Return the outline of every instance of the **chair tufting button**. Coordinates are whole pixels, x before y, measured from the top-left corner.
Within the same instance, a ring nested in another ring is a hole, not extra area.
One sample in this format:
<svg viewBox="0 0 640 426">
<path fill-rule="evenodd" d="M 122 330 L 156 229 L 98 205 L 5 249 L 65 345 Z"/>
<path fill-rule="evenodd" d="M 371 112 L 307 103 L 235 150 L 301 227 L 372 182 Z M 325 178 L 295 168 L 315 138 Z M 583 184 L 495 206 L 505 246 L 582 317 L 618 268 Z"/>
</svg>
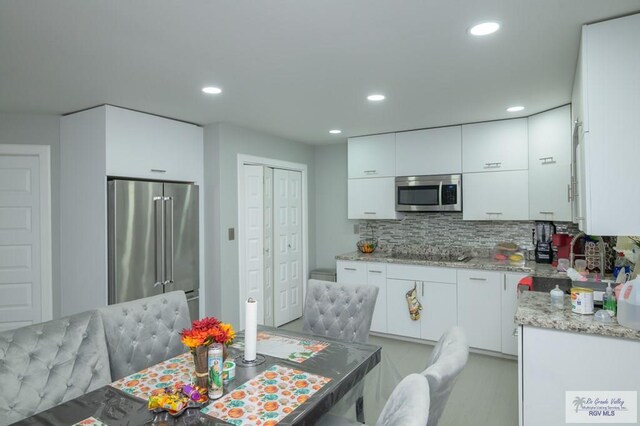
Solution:
<svg viewBox="0 0 640 426">
<path fill-rule="evenodd" d="M 145 310 L 145 312 L 148 308 L 147 304 L 143 304 L 143 310 Z"/>
<path fill-rule="evenodd" d="M 24 379 L 22 375 L 18 375 L 17 378 L 18 381 L 23 381 L 23 379 Z"/>
<path fill-rule="evenodd" d="M 53 366 L 50 362 L 47 366 L 47 369 L 50 370 L 54 367 Z"/>
<path fill-rule="evenodd" d="M 156 337 L 156 334 L 153 334 L 152 337 L 154 339 L 156 339 L 157 335 Z"/>
<path fill-rule="evenodd" d="M 44 394 L 41 393 L 38 395 L 40 399 L 44 398 Z"/>
<path fill-rule="evenodd" d="M 85 333 L 83 333 L 82 338 L 85 339 L 89 336 L 88 335 L 85 331 Z"/>
<path fill-rule="evenodd" d="M 37 332 L 36 330 L 36 335 L 40 335 L 39 336 L 43 334 L 43 331 L 42 330 L 38 330 Z"/>
</svg>

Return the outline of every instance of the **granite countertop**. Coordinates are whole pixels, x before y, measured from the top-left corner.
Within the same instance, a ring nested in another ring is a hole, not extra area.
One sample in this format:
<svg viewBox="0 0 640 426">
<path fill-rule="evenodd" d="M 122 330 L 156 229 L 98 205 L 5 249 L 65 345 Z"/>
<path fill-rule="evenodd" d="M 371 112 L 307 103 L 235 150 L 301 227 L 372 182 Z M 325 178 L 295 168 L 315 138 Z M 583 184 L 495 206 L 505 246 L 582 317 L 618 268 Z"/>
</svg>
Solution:
<svg viewBox="0 0 640 426">
<path fill-rule="evenodd" d="M 552 311 L 550 307 L 550 297 L 548 293 L 534 292 L 524 292 L 520 295 L 519 304 L 516 314 L 515 319 L 518 324 L 522 325 L 554 329 L 572 332 L 592 334 L 636 340 L 640 340 L 640 331 L 636 331 L 622 326 L 615 322 L 612 324 L 603 324 L 594 321 L 594 315 L 584 315 L 572 313 L 571 308 L 570 297 L 565 294 L 565 303 L 563 311 Z"/>
<path fill-rule="evenodd" d="M 469 269 L 490 270 L 510 272 L 521 272 L 541 277 L 554 277 L 563 278 L 567 276 L 566 273 L 559 273 L 549 264 L 538 264 L 532 261 L 526 261 L 520 265 L 513 265 L 496 262 L 489 258 L 473 257 L 463 262 L 457 261 L 441 261 L 427 260 L 418 256 L 410 256 L 404 257 L 387 252 L 379 251 L 369 254 L 365 254 L 358 251 L 356 251 L 336 256 L 336 260 L 351 261 L 359 261 L 389 263 L 406 264 L 424 266 L 449 267 L 460 269 Z"/>
</svg>

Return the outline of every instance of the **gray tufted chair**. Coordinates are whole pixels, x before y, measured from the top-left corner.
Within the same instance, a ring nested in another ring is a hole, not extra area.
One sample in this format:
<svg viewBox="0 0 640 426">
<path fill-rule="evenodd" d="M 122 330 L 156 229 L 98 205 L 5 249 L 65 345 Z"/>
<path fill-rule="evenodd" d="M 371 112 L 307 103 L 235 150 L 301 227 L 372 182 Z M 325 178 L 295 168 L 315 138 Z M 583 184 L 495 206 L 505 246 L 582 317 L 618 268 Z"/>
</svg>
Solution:
<svg viewBox="0 0 640 426">
<path fill-rule="evenodd" d="M 426 378 L 419 374 L 410 374 L 403 379 L 396 387 L 385 404 L 381 413 L 376 423 L 376 426 L 425 426 L 428 424 L 429 402 L 429 384 Z M 350 426 L 359 425 L 362 423 L 355 423 L 346 419 L 329 414 L 322 417 L 316 426 Z"/>
<path fill-rule="evenodd" d="M 453 326 L 448 331 L 443 334 L 432 352 L 427 368 L 421 373 L 426 377 L 429 382 L 430 394 L 430 400 L 429 425 L 437 425 L 442 414 L 454 385 L 457 377 L 463 369 L 467 362 L 469 350 L 465 334 L 459 326 Z"/>
<path fill-rule="evenodd" d="M 45 410 L 66 401 L 77 397 L 112 382 L 108 367 L 109 363 L 101 316 L 95 311 L 90 311 L 57 320 L 42 323 L 0 333 L 0 426 L 12 423 Z"/>
<path fill-rule="evenodd" d="M 308 281 L 303 320 L 303 330 L 312 334 L 339 339 L 348 342 L 367 343 L 373 314 L 379 289 L 375 286 L 365 285 L 346 285 L 312 279 Z M 356 397 L 356 410 L 358 421 L 364 423 L 363 394 L 364 381 L 362 379 L 344 399 L 347 404 Z"/>
<path fill-rule="evenodd" d="M 348 342 L 367 343 L 372 319 L 378 292 L 378 287 L 366 285 L 343 285 L 332 282 L 313 280 L 308 281 L 303 320 L 303 331 L 317 335 L 334 338 Z"/>
<path fill-rule="evenodd" d="M 186 297 L 184 291 L 176 291 L 160 295 L 104 307 L 99 309 L 103 319 L 112 379 L 116 380 L 139 371 L 185 352 L 186 348 L 181 342 L 179 333 L 185 328 L 190 328 L 190 317 Z"/>
</svg>

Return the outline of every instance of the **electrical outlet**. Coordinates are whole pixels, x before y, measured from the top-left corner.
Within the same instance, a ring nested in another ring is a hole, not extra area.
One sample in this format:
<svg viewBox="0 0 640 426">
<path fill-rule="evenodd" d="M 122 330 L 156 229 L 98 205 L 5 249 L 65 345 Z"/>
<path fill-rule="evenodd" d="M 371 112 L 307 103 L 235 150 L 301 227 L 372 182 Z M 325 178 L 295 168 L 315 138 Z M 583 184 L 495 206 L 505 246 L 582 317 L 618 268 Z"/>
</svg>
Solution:
<svg viewBox="0 0 640 426">
<path fill-rule="evenodd" d="M 228 240 L 231 241 L 235 240 L 235 229 L 233 228 L 229 228 L 228 231 Z"/>
<path fill-rule="evenodd" d="M 355 225 L 354 223 L 354 234 L 359 234 L 360 230 L 360 226 L 357 222 Z"/>
</svg>

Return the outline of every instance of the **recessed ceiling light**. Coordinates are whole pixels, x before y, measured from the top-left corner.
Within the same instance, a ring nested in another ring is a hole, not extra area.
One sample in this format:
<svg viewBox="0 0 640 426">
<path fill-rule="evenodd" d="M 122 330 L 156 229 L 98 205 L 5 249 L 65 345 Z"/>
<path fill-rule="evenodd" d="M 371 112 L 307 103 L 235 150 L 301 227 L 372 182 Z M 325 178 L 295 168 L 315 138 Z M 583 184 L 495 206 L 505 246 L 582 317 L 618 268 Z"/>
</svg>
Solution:
<svg viewBox="0 0 640 426">
<path fill-rule="evenodd" d="M 384 100 L 385 98 L 385 96 L 380 94 L 374 94 L 367 96 L 367 98 L 370 101 L 375 101 L 375 102 Z"/>
<path fill-rule="evenodd" d="M 334 129 L 329 131 L 330 134 L 341 134 L 342 132 L 342 131 L 338 129 Z"/>
<path fill-rule="evenodd" d="M 500 24 L 496 22 L 485 22 L 476 25 L 470 28 L 469 33 L 475 36 L 483 36 L 491 34 L 495 32 L 500 28 Z"/>
<path fill-rule="evenodd" d="M 525 109 L 524 106 L 513 106 L 508 108 L 507 107 L 507 112 L 517 112 L 521 111 Z"/>
<path fill-rule="evenodd" d="M 210 87 L 204 87 L 201 91 L 207 94 L 219 94 L 223 91 L 220 88 L 216 87 L 212 87 L 208 86 Z"/>
</svg>

